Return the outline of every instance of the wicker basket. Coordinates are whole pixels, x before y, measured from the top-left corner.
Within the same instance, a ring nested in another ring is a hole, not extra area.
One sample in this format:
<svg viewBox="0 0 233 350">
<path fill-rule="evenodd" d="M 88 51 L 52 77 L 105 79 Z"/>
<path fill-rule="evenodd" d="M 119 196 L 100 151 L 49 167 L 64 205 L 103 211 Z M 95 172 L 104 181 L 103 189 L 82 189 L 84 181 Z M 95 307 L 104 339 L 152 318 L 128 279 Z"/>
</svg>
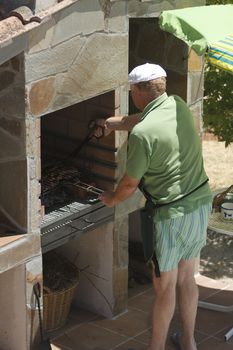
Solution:
<svg viewBox="0 0 233 350">
<path fill-rule="evenodd" d="M 72 300 L 73 300 L 75 289 L 79 282 L 76 282 L 71 288 L 64 290 L 56 292 L 48 293 L 43 295 L 43 321 L 44 329 L 48 331 L 55 330 L 65 325 L 69 313 Z"/>
<path fill-rule="evenodd" d="M 46 253 L 47 255 L 44 259 L 43 263 L 44 265 L 44 275 L 43 298 L 43 325 L 45 330 L 49 331 L 57 329 L 61 327 L 66 323 L 67 317 L 69 313 L 72 301 L 74 296 L 75 290 L 79 282 L 79 271 L 77 267 L 65 258 L 55 253 Z M 71 278 L 67 279 L 67 276 Z"/>
</svg>

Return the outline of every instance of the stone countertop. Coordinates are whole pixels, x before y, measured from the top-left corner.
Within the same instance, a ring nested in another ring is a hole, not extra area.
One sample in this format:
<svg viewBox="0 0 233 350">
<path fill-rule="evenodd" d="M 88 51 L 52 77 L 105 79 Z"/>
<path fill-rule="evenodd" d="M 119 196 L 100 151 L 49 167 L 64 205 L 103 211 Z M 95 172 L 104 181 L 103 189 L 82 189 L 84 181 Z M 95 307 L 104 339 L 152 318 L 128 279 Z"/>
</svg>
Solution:
<svg viewBox="0 0 233 350">
<path fill-rule="evenodd" d="M 34 256 L 40 255 L 41 253 L 40 238 L 40 234 L 18 234 L 20 235 L 4 236 L 0 236 L 0 273 L 4 272 L 21 264 L 27 261 Z"/>
</svg>

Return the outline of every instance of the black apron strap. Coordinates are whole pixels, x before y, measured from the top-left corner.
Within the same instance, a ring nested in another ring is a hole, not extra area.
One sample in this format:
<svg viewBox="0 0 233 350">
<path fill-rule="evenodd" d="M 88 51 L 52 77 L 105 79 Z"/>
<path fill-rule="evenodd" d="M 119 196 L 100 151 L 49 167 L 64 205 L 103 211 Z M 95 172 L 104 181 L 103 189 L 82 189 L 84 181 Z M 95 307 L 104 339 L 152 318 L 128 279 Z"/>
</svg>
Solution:
<svg viewBox="0 0 233 350">
<path fill-rule="evenodd" d="M 209 181 L 209 179 L 208 177 L 205 181 L 198 186 L 196 187 L 192 190 L 181 197 L 175 200 L 169 202 L 163 203 L 153 203 L 152 199 L 152 198 L 148 192 L 147 192 L 143 186 L 143 182 L 140 182 L 139 186 L 138 186 L 140 190 L 148 201 L 149 201 L 153 204 L 155 209 L 164 206 L 169 205 L 181 200 L 196 191 L 203 186 Z"/>
</svg>

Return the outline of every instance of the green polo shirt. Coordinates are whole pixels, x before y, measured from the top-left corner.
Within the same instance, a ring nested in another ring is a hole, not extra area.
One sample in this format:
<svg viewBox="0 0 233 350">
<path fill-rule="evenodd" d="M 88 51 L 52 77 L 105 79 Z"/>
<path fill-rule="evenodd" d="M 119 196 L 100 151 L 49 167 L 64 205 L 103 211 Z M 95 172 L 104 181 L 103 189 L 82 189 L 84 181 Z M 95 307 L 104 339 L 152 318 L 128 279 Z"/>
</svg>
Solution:
<svg viewBox="0 0 233 350">
<path fill-rule="evenodd" d="M 207 178 L 203 165 L 203 162 L 200 138 L 195 129 L 193 117 L 185 102 L 178 96 L 169 96 L 165 93 L 147 105 L 142 114 L 140 122 L 134 127 L 129 137 L 126 173 L 131 177 L 139 180 L 143 179 L 144 186 L 145 190 L 149 193 L 154 203 L 167 203 L 178 199 L 190 192 L 204 182 Z M 155 221 L 158 221 L 176 217 L 196 210 L 200 205 L 209 203 L 212 199 L 212 195 L 208 183 L 186 197 L 168 205 L 156 209 Z"/>
</svg>

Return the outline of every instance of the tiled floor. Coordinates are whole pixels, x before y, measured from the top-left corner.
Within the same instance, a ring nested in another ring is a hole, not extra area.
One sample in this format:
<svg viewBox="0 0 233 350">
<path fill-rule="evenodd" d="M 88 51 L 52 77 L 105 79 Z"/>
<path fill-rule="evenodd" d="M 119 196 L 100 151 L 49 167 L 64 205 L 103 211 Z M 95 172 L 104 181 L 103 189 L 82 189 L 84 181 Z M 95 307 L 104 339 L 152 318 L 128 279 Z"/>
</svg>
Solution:
<svg viewBox="0 0 233 350">
<path fill-rule="evenodd" d="M 152 304 L 154 296 L 151 284 L 146 285 L 137 285 L 129 289 L 129 294 L 128 311 L 117 318 L 109 320 L 80 309 L 71 311 L 68 322 L 64 328 L 50 335 L 53 350 L 126 350 L 130 349 L 141 350 L 147 350 L 151 332 L 151 320 Z M 233 313 L 227 313 L 219 312 L 198 308 L 196 327 L 196 340 L 198 344 L 198 350 L 227 350 L 233 349 L 233 337 L 225 343 L 224 335 L 233 325 Z M 197 281 L 200 291 L 200 299 L 215 303 L 226 305 L 233 305 L 233 281 L 215 281 L 203 276 L 198 276 Z M 179 329 L 179 322 L 178 311 L 176 311 L 171 324 L 170 332 Z M 168 339 L 166 350 L 172 350 L 174 348 Z"/>
</svg>

